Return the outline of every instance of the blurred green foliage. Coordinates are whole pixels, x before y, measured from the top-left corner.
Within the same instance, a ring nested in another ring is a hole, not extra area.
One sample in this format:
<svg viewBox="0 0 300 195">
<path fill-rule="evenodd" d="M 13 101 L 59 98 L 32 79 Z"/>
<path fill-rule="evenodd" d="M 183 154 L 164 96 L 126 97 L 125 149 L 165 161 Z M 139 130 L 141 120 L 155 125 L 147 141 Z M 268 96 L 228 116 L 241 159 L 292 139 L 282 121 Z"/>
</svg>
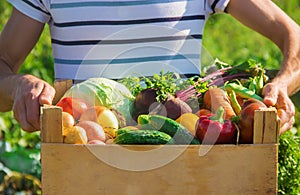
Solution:
<svg viewBox="0 0 300 195">
<path fill-rule="evenodd" d="M 240 24 L 229 15 L 223 14 L 218 14 L 213 16 L 207 21 L 203 41 L 203 65 L 209 65 L 216 58 L 229 64 L 238 64 L 246 60 L 251 58 L 263 64 L 269 69 L 279 69 L 282 58 L 282 55 L 279 49 L 269 40 L 257 33 Z M 40 136 L 39 132 L 31 133 L 27 133 L 21 130 L 20 126 L 14 118 L 11 111 L 6 113 L 0 113 L 0 128 L 1 132 L 0 149 L 0 183 L 2 183 L 5 175 L 12 171 L 17 171 L 23 174 L 29 174 L 38 179 L 41 179 L 40 158 Z M 293 98 L 297 111 L 295 118 L 296 122 L 293 130 L 281 136 L 279 143 L 279 167 L 278 182 L 279 194 L 300 194 L 300 155 L 299 142 L 300 116 L 299 112 L 300 102 L 299 95 Z M 52 84 L 54 75 L 52 52 L 48 26 L 46 25 L 40 40 L 25 61 L 20 72 L 32 74 L 43 79 Z M 300 0 L 274 0 L 274 2 L 299 24 L 300 22 Z M 0 1 L 0 32 L 10 15 L 12 8 L 6 1 Z M 36 189 L 36 184 L 32 189 Z"/>
<path fill-rule="evenodd" d="M 292 131 L 288 131 L 282 135 L 279 141 L 279 146 L 278 161 L 279 165 L 278 170 L 278 190 L 279 194 L 288 194 L 290 195 L 295 194 L 295 195 L 300 193 L 300 149 L 299 147 L 300 139 L 299 135 L 295 136 Z"/>
<path fill-rule="evenodd" d="M 220 60 L 229 64 L 239 64 L 247 59 L 253 58 L 265 65 L 266 68 L 271 69 L 278 69 L 280 66 L 282 55 L 279 49 L 269 40 L 256 32 L 251 30 L 236 20 L 231 16 L 227 14 L 218 14 L 212 16 L 208 21 L 205 28 L 203 42 L 204 48 L 213 58 L 219 58 Z M 281 0 L 274 0 L 275 3 L 280 7 L 291 17 L 299 24 L 300 22 L 300 0 L 291 0 L 287 1 Z"/>
</svg>

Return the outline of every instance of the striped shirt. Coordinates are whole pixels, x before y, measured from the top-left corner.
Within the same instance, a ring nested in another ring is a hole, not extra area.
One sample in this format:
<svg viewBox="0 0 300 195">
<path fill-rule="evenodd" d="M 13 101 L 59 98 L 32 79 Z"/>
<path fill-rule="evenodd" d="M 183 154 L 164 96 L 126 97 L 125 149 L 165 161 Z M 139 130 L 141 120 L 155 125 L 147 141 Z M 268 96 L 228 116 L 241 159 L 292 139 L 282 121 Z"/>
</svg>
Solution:
<svg viewBox="0 0 300 195">
<path fill-rule="evenodd" d="M 199 74 L 201 69 L 200 57 L 203 31 L 206 20 L 213 13 L 223 12 L 230 0 L 90 0 L 86 1 L 78 0 L 7 0 L 19 11 L 38 21 L 49 24 L 51 36 L 56 78 L 81 80 L 93 77 L 104 77 L 116 79 L 131 75 L 149 76 L 164 70 L 164 72 L 171 71 L 183 74 Z"/>
</svg>

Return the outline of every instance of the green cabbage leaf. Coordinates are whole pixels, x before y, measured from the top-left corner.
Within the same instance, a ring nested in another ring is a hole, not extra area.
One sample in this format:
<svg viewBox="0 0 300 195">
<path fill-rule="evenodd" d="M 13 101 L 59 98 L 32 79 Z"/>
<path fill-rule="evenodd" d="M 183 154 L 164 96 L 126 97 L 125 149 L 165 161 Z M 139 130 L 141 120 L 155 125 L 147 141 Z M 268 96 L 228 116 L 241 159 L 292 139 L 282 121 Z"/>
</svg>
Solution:
<svg viewBox="0 0 300 195">
<path fill-rule="evenodd" d="M 104 106 L 108 108 L 116 110 L 124 116 L 126 120 L 130 120 L 133 107 L 133 103 L 135 98 L 130 91 L 126 86 L 116 81 L 110 79 L 99 77 L 101 78 L 90 78 L 82 82 L 73 85 L 64 95 L 64 97 L 68 97 L 79 98 L 83 99 L 89 106 Z"/>
</svg>

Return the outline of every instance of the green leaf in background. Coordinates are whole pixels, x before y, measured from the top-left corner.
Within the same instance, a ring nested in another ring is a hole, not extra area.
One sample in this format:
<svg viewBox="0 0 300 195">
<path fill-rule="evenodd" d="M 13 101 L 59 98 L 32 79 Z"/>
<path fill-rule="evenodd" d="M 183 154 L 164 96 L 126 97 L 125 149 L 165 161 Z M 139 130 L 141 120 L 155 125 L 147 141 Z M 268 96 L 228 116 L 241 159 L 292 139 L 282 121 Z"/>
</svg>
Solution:
<svg viewBox="0 0 300 195">
<path fill-rule="evenodd" d="M 288 131 L 282 135 L 281 136 L 279 140 L 278 166 L 278 186 L 279 194 L 300 194 L 300 146 L 300 137 L 293 135 L 297 132 L 293 133 L 292 131 Z"/>
<path fill-rule="evenodd" d="M 40 150 L 38 149 L 28 149 L 21 146 L 16 147 L 12 149 L 13 148 L 8 148 L 8 143 L 3 141 L 1 143 L 1 150 L 2 152 L 0 156 L 0 160 L 4 165 L 6 167 L 10 169 L 11 170 L 17 171 L 23 173 L 31 174 L 39 178 L 40 178 L 41 174 L 40 155 Z M 6 147 L 3 150 L 2 147 Z"/>
</svg>

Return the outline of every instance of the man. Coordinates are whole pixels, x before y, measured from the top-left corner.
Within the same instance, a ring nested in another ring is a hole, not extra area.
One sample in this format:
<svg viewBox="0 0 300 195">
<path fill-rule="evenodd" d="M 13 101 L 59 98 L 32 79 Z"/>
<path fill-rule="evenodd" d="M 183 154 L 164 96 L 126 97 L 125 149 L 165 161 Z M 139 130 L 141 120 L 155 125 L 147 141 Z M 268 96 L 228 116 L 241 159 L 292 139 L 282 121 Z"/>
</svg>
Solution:
<svg viewBox="0 0 300 195">
<path fill-rule="evenodd" d="M 278 74 L 263 90 L 265 104 L 283 110 L 279 114 L 281 122 L 281 134 L 291 128 L 294 122 L 294 105 L 288 97 L 298 91 L 300 86 L 300 27 L 271 1 L 265 0 L 187 0 L 157 1 L 153 0 L 145 1 L 104 1 L 76 2 L 69 0 L 55 2 L 47 0 L 10 0 L 14 7 L 12 14 L 0 37 L 0 111 L 13 110 L 16 119 L 27 132 L 39 130 L 39 106 L 45 104 L 51 104 L 55 93 L 54 89 L 47 83 L 42 80 L 31 75 L 17 74 L 18 69 L 39 38 L 45 23 L 50 25 L 54 55 L 56 78 L 80 80 L 100 74 L 109 77 L 114 77 L 116 72 L 130 69 L 136 63 L 141 64 L 133 71 L 139 71 L 143 74 L 154 72 L 162 68 L 177 70 L 185 74 L 197 73 L 197 69 L 193 65 L 198 63 L 200 58 L 198 54 L 201 47 L 202 31 L 208 15 L 220 12 L 227 12 L 242 23 L 273 41 L 282 50 L 283 58 L 281 68 Z M 164 61 L 168 66 L 162 65 Z M 92 52 L 96 47 L 96 52 Z"/>
</svg>

